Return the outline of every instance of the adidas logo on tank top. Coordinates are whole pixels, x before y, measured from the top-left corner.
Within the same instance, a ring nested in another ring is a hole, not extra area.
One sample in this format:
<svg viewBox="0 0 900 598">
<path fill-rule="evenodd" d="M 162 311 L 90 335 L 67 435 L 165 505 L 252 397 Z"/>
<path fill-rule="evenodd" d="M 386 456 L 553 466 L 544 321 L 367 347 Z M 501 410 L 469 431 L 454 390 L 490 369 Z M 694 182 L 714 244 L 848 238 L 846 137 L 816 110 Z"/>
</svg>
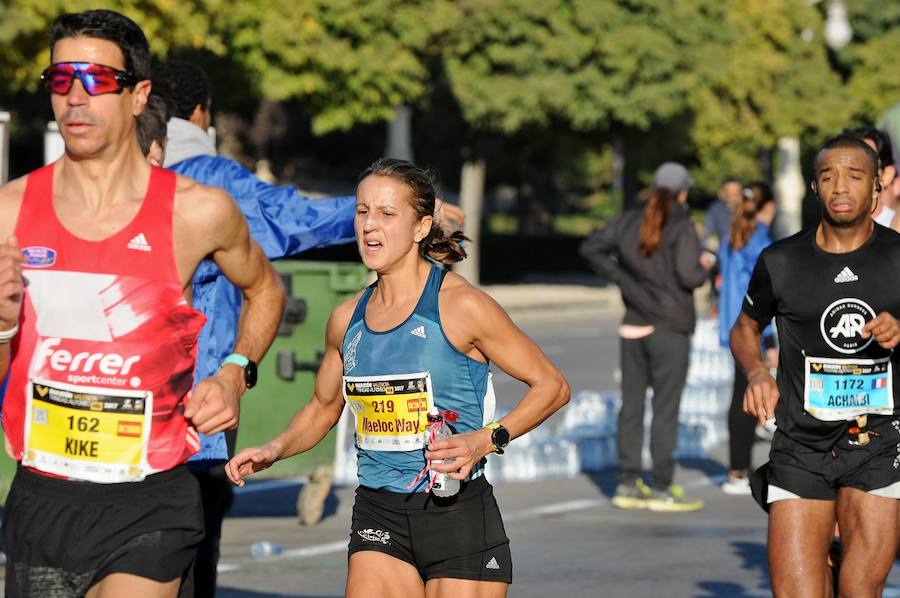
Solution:
<svg viewBox="0 0 900 598">
<path fill-rule="evenodd" d="M 129 249 L 133 249 L 148 252 L 152 249 L 145 236 L 143 233 L 139 233 L 128 242 L 127 246 Z"/>
<path fill-rule="evenodd" d="M 423 326 L 418 326 L 410 331 L 411 334 L 417 336 L 421 338 L 426 338 L 425 327 Z"/>
<path fill-rule="evenodd" d="M 834 278 L 834 283 L 842 283 L 853 282 L 859 280 L 859 277 L 848 268 L 850 267 L 844 267 L 842 271 Z"/>
</svg>

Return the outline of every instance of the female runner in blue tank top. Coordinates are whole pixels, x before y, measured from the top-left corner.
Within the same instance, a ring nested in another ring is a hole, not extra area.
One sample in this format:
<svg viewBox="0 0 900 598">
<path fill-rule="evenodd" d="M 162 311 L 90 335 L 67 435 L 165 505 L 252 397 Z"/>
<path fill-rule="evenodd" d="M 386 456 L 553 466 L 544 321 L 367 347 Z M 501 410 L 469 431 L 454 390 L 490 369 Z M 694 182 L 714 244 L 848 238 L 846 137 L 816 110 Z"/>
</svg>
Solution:
<svg viewBox="0 0 900 598">
<path fill-rule="evenodd" d="M 293 418 L 286 430 L 265 446 L 243 450 L 227 464 L 227 474 L 239 486 L 246 476 L 315 446 L 337 422 L 346 401 L 356 417 L 356 440 L 359 481 L 353 513 L 346 595 L 350 597 L 504 597 L 513 575 L 509 544 L 491 487 L 482 474 L 486 454 L 501 451 L 508 441 L 536 427 L 569 400 L 569 387 L 561 374 L 493 299 L 458 276 L 435 266 L 432 262 L 452 263 L 465 258 L 460 231 L 447 236 L 434 221 L 436 190 L 429 172 L 402 160 L 380 159 L 362 173 L 358 187 L 355 225 L 358 247 L 365 265 L 377 273 L 377 282 L 333 310 L 326 329 L 326 350 L 311 399 Z M 484 405 L 490 361 L 530 387 L 520 403 L 499 422 L 489 422 L 491 406 Z M 443 499 L 429 492 L 434 474 L 426 473 L 428 468 L 462 481 L 458 495 Z M 456 434 L 447 439 L 434 439 L 426 415 L 442 412 Z"/>
</svg>

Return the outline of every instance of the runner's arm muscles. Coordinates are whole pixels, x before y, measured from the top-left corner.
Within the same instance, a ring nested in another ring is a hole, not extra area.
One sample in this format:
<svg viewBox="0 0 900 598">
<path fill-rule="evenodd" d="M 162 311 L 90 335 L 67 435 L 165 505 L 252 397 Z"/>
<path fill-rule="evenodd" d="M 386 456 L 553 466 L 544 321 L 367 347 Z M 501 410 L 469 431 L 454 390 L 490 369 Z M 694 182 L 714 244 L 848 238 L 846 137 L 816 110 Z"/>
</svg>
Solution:
<svg viewBox="0 0 900 598">
<path fill-rule="evenodd" d="M 314 392 L 310 401 L 295 414 L 285 430 L 266 445 L 243 449 L 226 464 L 226 474 L 236 485 L 243 486 L 245 477 L 270 466 L 275 462 L 310 449 L 318 443 L 339 420 L 343 408 L 342 385 L 343 364 L 339 349 L 355 303 L 355 299 L 338 306 L 332 313 L 326 328 L 326 346 L 322 362 L 316 377 Z"/>
<path fill-rule="evenodd" d="M 486 357 L 511 376 L 525 383 L 529 388 L 519 403 L 499 421 L 509 430 L 512 439 L 521 436 L 533 429 L 568 402 L 570 395 L 569 385 L 557 368 L 550 362 L 536 343 L 516 326 L 506 312 L 488 294 L 469 288 L 460 306 L 466 312 L 469 331 L 473 338 L 472 343 Z M 486 431 L 487 440 L 490 444 L 490 431 Z"/>
<path fill-rule="evenodd" d="M 218 248 L 212 252 L 211 257 L 229 280 L 242 291 L 244 299 L 238 326 L 233 352 L 243 355 L 258 363 L 265 354 L 275 337 L 285 303 L 285 294 L 280 277 L 259 246 L 250 236 L 246 221 L 235 203 L 223 192 L 221 215 L 216 227 Z"/>
<path fill-rule="evenodd" d="M 738 318 L 732 328 L 729 340 L 734 359 L 749 380 L 751 375 L 761 370 L 768 373 L 769 368 L 763 360 L 762 349 L 762 334 L 774 317 L 777 309 L 777 302 L 765 254 L 760 254 L 755 263 Z"/>
<path fill-rule="evenodd" d="M 344 403 L 342 391 L 342 380 L 343 366 L 340 348 L 352 310 L 347 314 L 346 304 L 335 309 L 329 319 L 326 329 L 326 344 L 322 362 L 315 379 L 314 390 L 309 402 L 295 414 L 286 429 L 270 443 L 280 460 L 306 451 L 317 445 L 336 424 L 340 418 Z"/>
<path fill-rule="evenodd" d="M 756 418 L 761 425 L 765 425 L 768 420 L 775 417 L 776 406 L 780 397 L 778 386 L 769 369 L 769 365 L 764 362 L 760 344 L 763 324 L 746 313 L 741 313 L 735 325 L 732 329 L 730 341 L 733 354 L 738 365 L 745 373 L 748 383 L 743 399 L 743 411 Z"/>
<path fill-rule="evenodd" d="M 232 350 L 256 362 L 260 361 L 274 338 L 282 312 L 285 298 L 280 279 L 260 248 L 249 236 L 248 227 L 235 202 L 224 191 L 210 187 L 205 187 L 193 196 L 194 202 L 185 216 L 193 222 L 187 238 L 207 245 L 195 249 L 195 255 L 210 256 L 229 281 L 242 291 L 244 298 L 235 341 Z M 190 420 L 198 432 L 208 435 L 238 427 L 240 414 L 240 398 L 247 389 L 244 369 L 235 364 L 228 364 L 198 383 L 187 398 L 183 416 Z"/>
<path fill-rule="evenodd" d="M 748 378 L 757 371 L 764 370 L 768 372 L 769 366 L 762 360 L 761 344 L 763 327 L 759 322 L 742 312 L 732 328 L 730 335 L 730 347 L 736 362 Z"/>
<path fill-rule="evenodd" d="M 25 260 L 14 234 L 21 201 L 24 191 L 26 179 L 23 177 L 0 187 L 0 332 L 10 331 L 19 321 L 23 303 L 25 283 L 22 272 L 22 265 Z M 0 385 L 6 377 L 9 367 L 11 342 L 0 345 Z"/>
<path fill-rule="evenodd" d="M 523 435 L 540 424 L 569 400 L 570 388 L 562 375 L 546 357 L 537 345 L 515 325 L 503 309 L 488 295 L 467 285 L 441 302 L 442 320 L 448 339 L 457 339 L 456 347 L 461 336 L 466 339 L 465 346 L 474 347 L 489 360 L 494 361 L 503 371 L 528 385 L 528 390 L 520 402 L 500 420 L 513 438 Z M 425 454 L 426 459 L 442 461 L 431 463 L 432 470 L 448 473 L 453 479 L 464 479 L 484 456 L 495 451 L 492 441 L 492 429 L 482 428 L 471 432 L 460 434 L 429 444 Z"/>
</svg>

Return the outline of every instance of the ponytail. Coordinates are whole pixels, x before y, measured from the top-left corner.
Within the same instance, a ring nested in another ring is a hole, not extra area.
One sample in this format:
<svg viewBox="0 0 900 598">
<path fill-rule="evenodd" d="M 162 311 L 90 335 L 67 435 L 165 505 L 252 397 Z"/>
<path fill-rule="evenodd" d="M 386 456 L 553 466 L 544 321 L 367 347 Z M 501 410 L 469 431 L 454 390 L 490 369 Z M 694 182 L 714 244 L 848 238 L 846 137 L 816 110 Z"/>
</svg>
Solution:
<svg viewBox="0 0 900 598">
<path fill-rule="evenodd" d="M 461 231 L 457 230 L 447 235 L 439 224 L 433 224 L 429 234 L 420 242 L 419 249 L 420 256 L 445 264 L 456 263 L 466 258 L 467 254 L 461 243 L 469 240 Z"/>
<path fill-rule="evenodd" d="M 667 187 L 660 187 L 653 190 L 644 209 L 640 230 L 640 254 L 647 257 L 656 252 L 661 241 L 664 227 L 671 213 L 673 200 L 672 193 Z"/>
</svg>

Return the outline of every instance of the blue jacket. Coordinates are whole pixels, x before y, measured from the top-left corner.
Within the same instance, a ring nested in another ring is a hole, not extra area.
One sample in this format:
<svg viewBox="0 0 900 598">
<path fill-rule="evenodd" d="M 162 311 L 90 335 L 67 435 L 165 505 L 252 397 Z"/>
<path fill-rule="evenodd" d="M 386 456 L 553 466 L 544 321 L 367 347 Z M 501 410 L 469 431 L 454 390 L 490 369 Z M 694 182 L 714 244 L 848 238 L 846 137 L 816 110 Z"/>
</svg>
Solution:
<svg viewBox="0 0 900 598">
<path fill-rule="evenodd" d="M 718 302 L 720 346 L 728 348 L 730 331 L 740 314 L 743 301 L 754 268 L 761 252 L 772 243 L 769 226 L 757 221 L 756 228 L 747 243 L 739 250 L 733 250 L 727 238 L 723 241 L 719 256 L 722 279 Z M 763 338 L 774 336 L 771 324 L 763 332 Z"/>
<path fill-rule="evenodd" d="M 274 260 L 315 248 L 350 242 L 354 239 L 355 197 L 349 196 L 326 199 L 311 199 L 298 193 L 294 187 L 268 185 L 232 160 L 214 155 L 214 149 L 203 130 L 184 121 L 174 124 L 181 135 L 173 135 L 173 122 L 181 119 L 172 119 L 169 124 L 169 138 L 166 167 L 205 184 L 224 189 L 235 199 L 248 221 L 250 234 L 270 259 Z M 199 337 L 195 382 L 215 374 L 222 360 L 232 351 L 242 302 L 241 292 L 230 283 L 212 261 L 206 260 L 199 265 L 192 282 L 193 306 L 209 318 Z M 228 460 L 228 455 L 224 432 L 210 436 L 201 435 L 201 449 L 191 460 L 204 462 L 195 464 L 194 470 Z M 183 149 L 189 145 L 179 143 L 184 138 L 195 147 L 194 155 L 170 164 L 168 157 L 183 158 Z"/>
</svg>

